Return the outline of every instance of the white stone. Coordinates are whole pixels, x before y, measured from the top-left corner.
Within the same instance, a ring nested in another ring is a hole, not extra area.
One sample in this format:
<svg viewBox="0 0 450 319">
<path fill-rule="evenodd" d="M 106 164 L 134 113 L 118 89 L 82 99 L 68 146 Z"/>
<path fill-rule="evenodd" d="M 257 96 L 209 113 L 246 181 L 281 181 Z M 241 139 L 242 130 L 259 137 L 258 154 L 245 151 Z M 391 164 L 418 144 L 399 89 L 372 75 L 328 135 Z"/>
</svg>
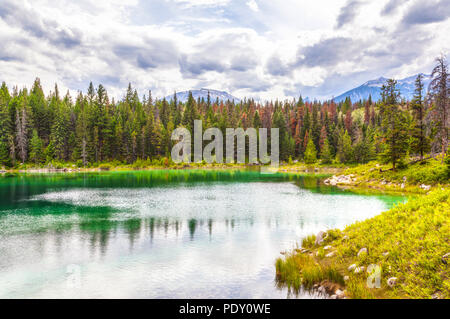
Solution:
<svg viewBox="0 0 450 319">
<path fill-rule="evenodd" d="M 393 287 L 395 286 L 397 282 L 397 278 L 396 277 L 392 277 L 387 280 L 387 284 L 389 287 Z"/>
<path fill-rule="evenodd" d="M 348 267 L 348 271 L 352 271 L 356 269 L 357 265 L 356 267 L 356 264 L 353 264 Z"/>
<path fill-rule="evenodd" d="M 362 255 L 363 254 L 367 254 L 367 248 L 361 248 L 358 253 L 357 255 L 358 257 Z"/>
<path fill-rule="evenodd" d="M 354 273 L 357 274 L 362 272 L 366 269 L 364 268 L 366 267 L 363 266 L 355 268 Z"/>
</svg>

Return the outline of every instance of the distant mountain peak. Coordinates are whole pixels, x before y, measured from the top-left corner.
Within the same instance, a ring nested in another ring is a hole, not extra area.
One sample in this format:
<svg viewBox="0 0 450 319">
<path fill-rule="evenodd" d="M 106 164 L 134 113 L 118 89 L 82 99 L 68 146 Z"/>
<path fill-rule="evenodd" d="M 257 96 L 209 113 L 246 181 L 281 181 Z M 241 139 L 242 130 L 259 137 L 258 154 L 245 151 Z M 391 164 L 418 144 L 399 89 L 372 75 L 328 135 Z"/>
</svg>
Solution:
<svg viewBox="0 0 450 319">
<path fill-rule="evenodd" d="M 205 88 L 200 88 L 202 89 L 197 89 L 188 91 L 178 92 L 176 93 L 177 97 L 177 100 L 184 103 L 188 100 L 189 92 L 191 92 L 195 100 L 204 98 L 206 101 L 209 91 L 211 101 L 213 102 L 217 100 L 225 102 L 229 100 L 230 101 L 235 101 L 236 103 L 242 101 L 238 98 L 233 96 L 227 92 L 218 90 Z M 173 100 L 173 95 L 166 96 L 166 100 Z"/>
<path fill-rule="evenodd" d="M 386 83 L 388 79 L 384 77 L 379 77 L 379 78 L 372 80 L 366 82 L 360 86 L 350 90 L 344 93 L 333 99 L 335 102 L 339 102 L 343 101 L 347 98 L 350 98 L 353 103 L 360 100 L 368 100 L 370 95 L 373 101 L 377 101 L 381 99 L 381 87 Z M 431 80 L 431 76 L 423 73 L 422 73 L 417 74 L 403 79 L 397 80 L 397 88 L 399 89 L 401 98 L 403 98 L 410 101 L 413 97 L 415 89 L 415 81 L 418 75 L 420 74 L 423 76 L 424 90 L 424 95 L 426 92 L 429 84 Z"/>
</svg>

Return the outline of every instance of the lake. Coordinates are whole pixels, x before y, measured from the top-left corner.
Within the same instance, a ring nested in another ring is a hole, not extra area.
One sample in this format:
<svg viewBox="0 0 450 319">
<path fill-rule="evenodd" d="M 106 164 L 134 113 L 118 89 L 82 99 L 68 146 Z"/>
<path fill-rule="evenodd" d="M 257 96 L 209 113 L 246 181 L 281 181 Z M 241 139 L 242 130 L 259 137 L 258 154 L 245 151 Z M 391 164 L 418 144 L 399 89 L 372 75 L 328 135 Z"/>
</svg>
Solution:
<svg viewBox="0 0 450 319">
<path fill-rule="evenodd" d="M 405 197 L 384 195 L 359 195 L 320 184 L 320 177 L 302 176 L 290 174 L 261 174 L 257 171 L 165 170 L 148 171 L 54 174 L 22 174 L 0 177 L 0 298 L 287 298 L 288 290 L 276 288 L 274 263 L 281 251 L 294 248 L 304 237 L 329 228 L 341 228 L 356 221 L 372 217 L 388 209 L 395 203 L 405 201 Z M 315 298 L 320 296 L 303 291 L 296 298 Z"/>
</svg>

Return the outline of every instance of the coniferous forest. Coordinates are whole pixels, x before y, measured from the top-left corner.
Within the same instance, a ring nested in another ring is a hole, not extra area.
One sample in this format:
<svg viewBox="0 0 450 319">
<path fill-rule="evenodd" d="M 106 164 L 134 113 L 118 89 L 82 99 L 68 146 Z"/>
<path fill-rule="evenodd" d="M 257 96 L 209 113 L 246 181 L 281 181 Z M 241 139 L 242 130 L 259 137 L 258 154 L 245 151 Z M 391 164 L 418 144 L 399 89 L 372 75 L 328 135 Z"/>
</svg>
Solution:
<svg viewBox="0 0 450 319">
<path fill-rule="evenodd" d="M 104 86 L 100 84 L 96 89 L 91 82 L 86 93 L 79 92 L 76 97 L 60 92 L 57 85 L 47 97 L 44 93 L 38 77 L 30 88 L 9 87 L 3 82 L 0 89 L 0 165 L 4 167 L 16 167 L 24 162 L 39 166 L 55 162 L 71 162 L 83 166 L 114 161 L 128 164 L 139 160 L 168 160 L 172 147 L 171 134 L 174 128 L 182 126 L 192 130 L 194 120 L 199 119 L 203 121 L 203 129 L 218 127 L 225 133 L 226 128 L 269 128 L 276 127 L 280 129 L 280 156 L 282 161 L 303 160 L 307 163 L 364 163 L 376 159 L 392 164 L 394 168 L 403 164 L 407 157 L 423 158 L 430 155 L 446 154 L 448 147 L 450 92 L 450 81 L 447 64 L 444 57 L 439 57 L 432 72 L 432 81 L 429 87 L 424 87 L 421 75 L 417 76 L 415 95 L 411 101 L 402 100 L 394 80 L 388 80 L 382 88 L 382 100 L 352 101 L 348 98 L 341 103 L 304 101 L 302 97 L 289 101 L 273 101 L 261 103 L 246 98 L 239 103 L 207 99 L 194 100 L 191 93 L 186 103 L 177 102 L 176 93 L 172 99 L 154 100 L 150 91 L 141 98 L 130 83 L 123 98 L 119 101 L 110 98 Z"/>
</svg>

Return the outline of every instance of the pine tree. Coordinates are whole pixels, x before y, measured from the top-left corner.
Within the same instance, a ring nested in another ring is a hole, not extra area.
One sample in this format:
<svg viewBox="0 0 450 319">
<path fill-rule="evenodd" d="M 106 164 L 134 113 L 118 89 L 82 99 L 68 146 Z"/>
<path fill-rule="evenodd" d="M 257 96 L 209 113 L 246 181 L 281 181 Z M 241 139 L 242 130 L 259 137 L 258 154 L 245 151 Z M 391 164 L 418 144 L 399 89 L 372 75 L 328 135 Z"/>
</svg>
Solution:
<svg viewBox="0 0 450 319">
<path fill-rule="evenodd" d="M 36 129 L 35 130 L 34 128 L 32 137 L 30 143 L 30 160 L 37 164 L 41 163 L 43 158 L 43 143 L 41 139 L 39 138 L 38 133 Z"/>
<path fill-rule="evenodd" d="M 342 129 L 341 130 L 339 134 L 337 149 L 337 152 L 336 156 L 338 161 L 341 163 L 346 163 L 353 162 L 354 156 L 351 138 L 346 130 Z"/>
<path fill-rule="evenodd" d="M 27 126 L 28 126 L 26 109 L 22 107 L 22 112 L 17 109 L 16 120 L 16 142 L 18 147 L 19 153 L 19 155 L 22 161 L 22 163 L 25 163 L 27 158 L 28 152 L 28 145 Z"/>
<path fill-rule="evenodd" d="M 330 164 L 332 161 L 332 156 L 328 139 L 327 137 L 324 141 L 324 142 L 321 149 L 320 156 L 322 164 Z"/>
<path fill-rule="evenodd" d="M 408 133 L 408 122 L 405 113 L 398 106 L 399 93 L 396 87 L 397 82 L 391 79 L 387 81 L 387 85 L 383 85 L 382 90 L 383 101 L 381 106 L 383 115 L 382 123 L 382 127 L 384 134 L 384 141 L 385 149 L 381 156 L 384 161 L 392 163 L 394 171 L 396 168 L 397 163 L 401 162 L 406 155 L 409 147 L 408 142 L 409 137 Z"/>
<path fill-rule="evenodd" d="M 312 139 L 309 139 L 305 152 L 305 163 L 308 164 L 312 164 L 316 162 L 317 160 L 317 151 L 314 143 Z"/>
<path fill-rule="evenodd" d="M 188 100 L 186 104 L 183 116 L 182 124 L 193 134 L 194 122 L 197 119 L 196 104 L 192 94 L 192 92 L 189 92 Z"/>
<path fill-rule="evenodd" d="M 422 94 L 424 86 L 422 80 L 424 75 L 420 74 L 417 77 L 415 84 L 416 88 L 414 97 L 411 103 L 411 107 L 413 112 L 414 126 L 412 134 L 413 140 L 412 147 L 412 151 L 420 155 L 420 159 L 423 160 L 424 153 L 430 152 L 430 146 L 429 139 L 426 133 L 426 124 L 425 120 L 426 116 L 426 111 L 425 106 L 423 100 Z"/>
</svg>

